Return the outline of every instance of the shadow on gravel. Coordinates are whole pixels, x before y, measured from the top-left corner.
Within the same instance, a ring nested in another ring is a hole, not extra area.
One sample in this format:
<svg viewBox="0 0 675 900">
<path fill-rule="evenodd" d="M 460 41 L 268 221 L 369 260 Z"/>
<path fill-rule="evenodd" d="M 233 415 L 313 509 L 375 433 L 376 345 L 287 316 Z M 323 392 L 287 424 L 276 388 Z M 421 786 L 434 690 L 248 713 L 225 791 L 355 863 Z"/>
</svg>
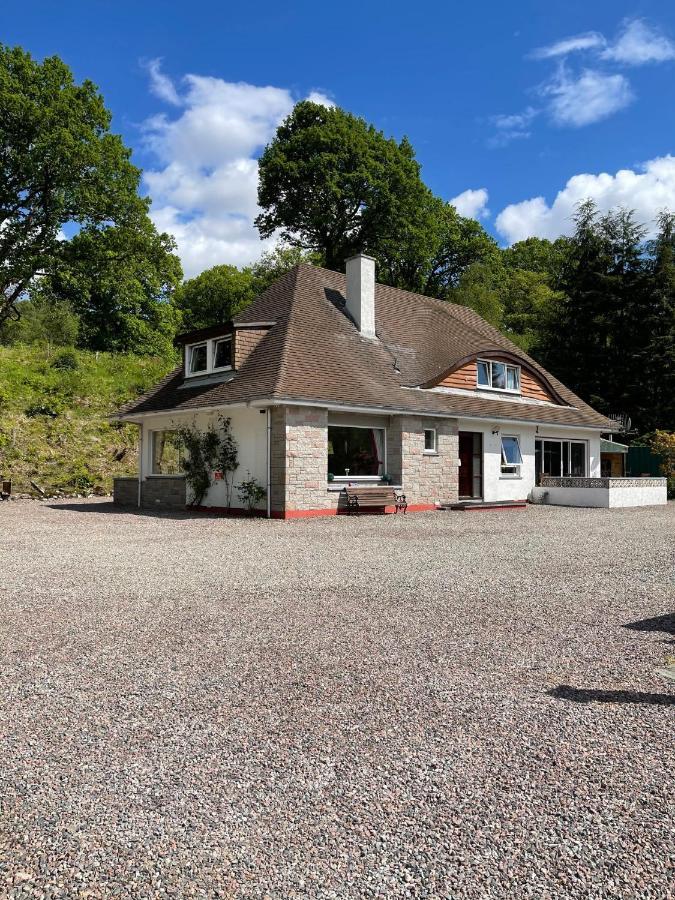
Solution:
<svg viewBox="0 0 675 900">
<path fill-rule="evenodd" d="M 622 626 L 628 629 L 651 632 L 654 631 L 661 631 L 671 635 L 675 635 L 675 613 L 669 613 L 631 623 Z"/>
<path fill-rule="evenodd" d="M 104 501 L 95 503 L 84 502 L 76 503 L 45 504 L 48 508 L 58 511 L 66 511 L 84 513 L 95 513 L 113 515 L 133 515 L 153 518 L 174 519 L 179 520 L 193 518 L 217 518 L 208 514 L 197 511 L 192 512 L 179 510 L 156 510 L 144 508 L 117 506 L 110 501 Z"/>
<path fill-rule="evenodd" d="M 668 706 L 675 705 L 675 694 L 657 693 L 622 690 L 580 689 L 567 685 L 561 685 L 548 691 L 549 695 L 557 699 L 583 703 L 599 702 L 604 703 L 627 703 Z"/>
</svg>

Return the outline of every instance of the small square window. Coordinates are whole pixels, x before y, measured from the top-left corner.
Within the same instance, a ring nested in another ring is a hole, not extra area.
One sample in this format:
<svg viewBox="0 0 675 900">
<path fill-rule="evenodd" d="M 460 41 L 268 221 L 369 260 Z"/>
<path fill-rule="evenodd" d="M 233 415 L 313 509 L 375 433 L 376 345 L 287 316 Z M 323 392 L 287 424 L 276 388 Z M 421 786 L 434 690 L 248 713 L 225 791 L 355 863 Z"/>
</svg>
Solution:
<svg viewBox="0 0 675 900">
<path fill-rule="evenodd" d="M 201 372 L 205 372 L 207 369 L 207 343 L 199 344 L 189 348 L 190 355 L 189 362 L 189 370 L 190 374 L 195 374 Z"/>
<path fill-rule="evenodd" d="M 214 344 L 214 358 L 213 369 L 231 368 L 232 364 L 232 339 L 228 338 L 216 341 Z"/>
<path fill-rule="evenodd" d="M 435 429 L 424 429 L 424 453 L 435 453 L 437 449 L 436 444 L 437 433 Z"/>
</svg>

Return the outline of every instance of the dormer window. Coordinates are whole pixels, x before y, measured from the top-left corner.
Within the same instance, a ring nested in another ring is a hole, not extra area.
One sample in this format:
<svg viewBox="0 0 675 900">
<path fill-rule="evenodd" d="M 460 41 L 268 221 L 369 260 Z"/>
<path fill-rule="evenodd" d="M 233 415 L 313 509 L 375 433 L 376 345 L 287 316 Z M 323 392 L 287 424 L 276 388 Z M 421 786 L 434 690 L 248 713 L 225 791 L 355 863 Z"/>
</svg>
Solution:
<svg viewBox="0 0 675 900">
<path fill-rule="evenodd" d="M 186 346 L 186 377 L 224 372 L 232 369 L 233 361 L 233 350 L 232 335 L 228 335 Z"/>
<path fill-rule="evenodd" d="M 208 345 L 206 342 L 199 344 L 193 345 L 188 348 L 188 353 L 189 365 L 188 374 L 193 375 L 207 372 L 208 366 Z"/>
<path fill-rule="evenodd" d="M 228 369 L 232 367 L 232 338 L 228 336 L 229 337 L 218 339 L 213 342 L 213 370 Z"/>
<path fill-rule="evenodd" d="M 512 365 L 492 360 L 479 360 L 477 362 L 477 387 L 481 388 L 516 393 L 520 393 L 520 366 Z"/>
</svg>

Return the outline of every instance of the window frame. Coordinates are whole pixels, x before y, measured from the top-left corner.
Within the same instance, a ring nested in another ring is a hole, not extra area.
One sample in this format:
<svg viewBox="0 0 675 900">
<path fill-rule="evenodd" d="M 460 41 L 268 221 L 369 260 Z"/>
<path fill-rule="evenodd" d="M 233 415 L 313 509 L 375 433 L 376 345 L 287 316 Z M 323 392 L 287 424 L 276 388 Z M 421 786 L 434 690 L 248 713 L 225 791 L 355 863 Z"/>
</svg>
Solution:
<svg viewBox="0 0 675 900">
<path fill-rule="evenodd" d="M 185 378 L 203 377 L 211 374 L 232 371 L 234 368 L 234 334 L 225 334 L 216 337 L 191 343 L 185 345 L 185 355 L 184 374 Z M 229 341 L 231 345 L 231 361 L 230 365 L 215 367 L 215 361 L 216 349 L 218 344 L 225 341 Z M 196 347 L 206 346 L 206 368 L 195 372 L 191 371 L 192 352 Z"/>
<path fill-rule="evenodd" d="M 149 476 L 155 478 L 171 478 L 184 477 L 184 473 L 180 468 L 176 473 L 156 472 L 155 469 L 156 456 L 155 451 L 155 442 L 159 434 L 176 434 L 178 429 L 172 428 L 159 428 L 150 430 L 150 469 Z M 181 452 L 179 447 L 179 460 L 181 457 Z"/>
<path fill-rule="evenodd" d="M 211 340 L 212 348 L 212 366 L 211 371 L 216 372 L 227 371 L 233 369 L 234 354 L 233 335 L 226 335 L 221 337 L 215 338 Z M 229 365 L 216 367 L 215 364 L 217 348 L 219 344 L 227 341 L 230 345 L 230 357 L 231 361 Z"/>
<path fill-rule="evenodd" d="M 521 375 L 522 367 L 519 365 L 491 359 L 477 358 L 476 384 L 477 390 L 485 390 L 501 392 L 511 394 L 521 394 Z M 503 366 L 504 370 L 504 381 L 505 387 L 501 388 L 493 385 L 494 378 L 493 373 L 493 365 Z M 480 366 L 486 365 L 488 369 L 489 385 L 481 384 L 479 380 Z M 508 388 L 508 380 L 509 370 L 515 373 L 517 388 Z"/>
<path fill-rule="evenodd" d="M 186 346 L 186 376 L 192 377 L 207 374 L 209 369 L 209 345 L 208 341 L 200 341 Z M 204 346 L 206 350 L 206 367 L 197 371 L 192 371 L 192 357 L 195 350 Z"/>
<path fill-rule="evenodd" d="M 546 477 L 581 478 L 589 477 L 590 465 L 590 444 L 588 440 L 583 438 L 571 438 L 547 437 L 544 435 L 537 435 L 535 441 L 535 479 L 543 475 L 544 447 L 545 443 L 554 443 L 560 445 L 560 473 Z M 572 444 L 583 446 L 584 475 L 564 475 L 565 454 L 564 445 L 567 445 L 567 456 L 568 468 L 571 469 L 572 449 Z M 541 471 L 537 471 L 537 459 L 539 455 Z"/>
<path fill-rule="evenodd" d="M 328 431 L 331 427 L 357 429 L 373 431 L 376 430 L 382 432 L 383 442 L 383 460 L 380 461 L 382 472 L 378 475 L 338 475 L 334 474 L 332 483 L 337 484 L 348 484 L 354 482 L 381 482 L 383 475 L 387 473 L 388 428 L 383 425 L 369 426 L 371 425 L 335 424 L 328 423 L 326 430 L 326 436 L 328 442 Z M 327 464 L 329 455 L 327 452 Z"/>
<path fill-rule="evenodd" d="M 424 444 L 423 455 L 438 455 L 437 430 L 436 428 L 424 428 Z M 429 448 L 426 446 L 427 440 L 426 441 L 427 434 L 432 434 L 432 447 Z"/>
<path fill-rule="evenodd" d="M 520 442 L 520 435 L 510 434 L 502 434 L 500 437 L 500 477 L 505 478 L 518 479 L 522 478 L 522 467 L 524 464 Z M 504 450 L 503 439 L 510 439 L 515 440 L 520 462 L 513 464 L 507 462 Z"/>
</svg>

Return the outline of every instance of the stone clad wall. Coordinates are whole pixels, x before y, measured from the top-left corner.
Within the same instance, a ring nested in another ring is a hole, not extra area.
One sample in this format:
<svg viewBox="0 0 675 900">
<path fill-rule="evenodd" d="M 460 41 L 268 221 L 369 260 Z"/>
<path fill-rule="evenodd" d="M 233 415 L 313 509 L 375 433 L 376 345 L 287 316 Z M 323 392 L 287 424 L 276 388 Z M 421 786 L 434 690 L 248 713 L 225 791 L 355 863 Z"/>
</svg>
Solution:
<svg viewBox="0 0 675 900">
<path fill-rule="evenodd" d="M 186 508 L 186 483 L 184 476 L 163 476 L 161 477 L 149 477 L 142 482 L 141 489 L 141 505 L 145 508 L 159 508 L 182 509 Z M 138 479 L 134 477 L 119 477 L 114 479 L 113 494 L 113 502 L 120 506 L 138 506 Z"/>
<path fill-rule="evenodd" d="M 186 509 L 186 484 L 184 476 L 168 476 L 154 477 L 145 478 L 142 484 L 142 505 L 146 508 Z"/>
<path fill-rule="evenodd" d="M 413 506 L 420 504 L 434 504 L 440 502 L 456 502 L 458 498 L 458 422 L 453 419 L 434 419 L 423 417 L 404 416 L 393 418 L 390 433 L 390 448 L 388 452 L 388 464 L 395 479 L 399 475 L 409 504 Z M 424 453 L 424 429 L 435 428 L 437 433 L 437 454 Z"/>
<path fill-rule="evenodd" d="M 116 477 L 113 481 L 113 501 L 115 505 L 124 506 L 132 506 L 136 507 L 138 504 L 138 478 L 132 476 L 128 477 Z"/>
</svg>

